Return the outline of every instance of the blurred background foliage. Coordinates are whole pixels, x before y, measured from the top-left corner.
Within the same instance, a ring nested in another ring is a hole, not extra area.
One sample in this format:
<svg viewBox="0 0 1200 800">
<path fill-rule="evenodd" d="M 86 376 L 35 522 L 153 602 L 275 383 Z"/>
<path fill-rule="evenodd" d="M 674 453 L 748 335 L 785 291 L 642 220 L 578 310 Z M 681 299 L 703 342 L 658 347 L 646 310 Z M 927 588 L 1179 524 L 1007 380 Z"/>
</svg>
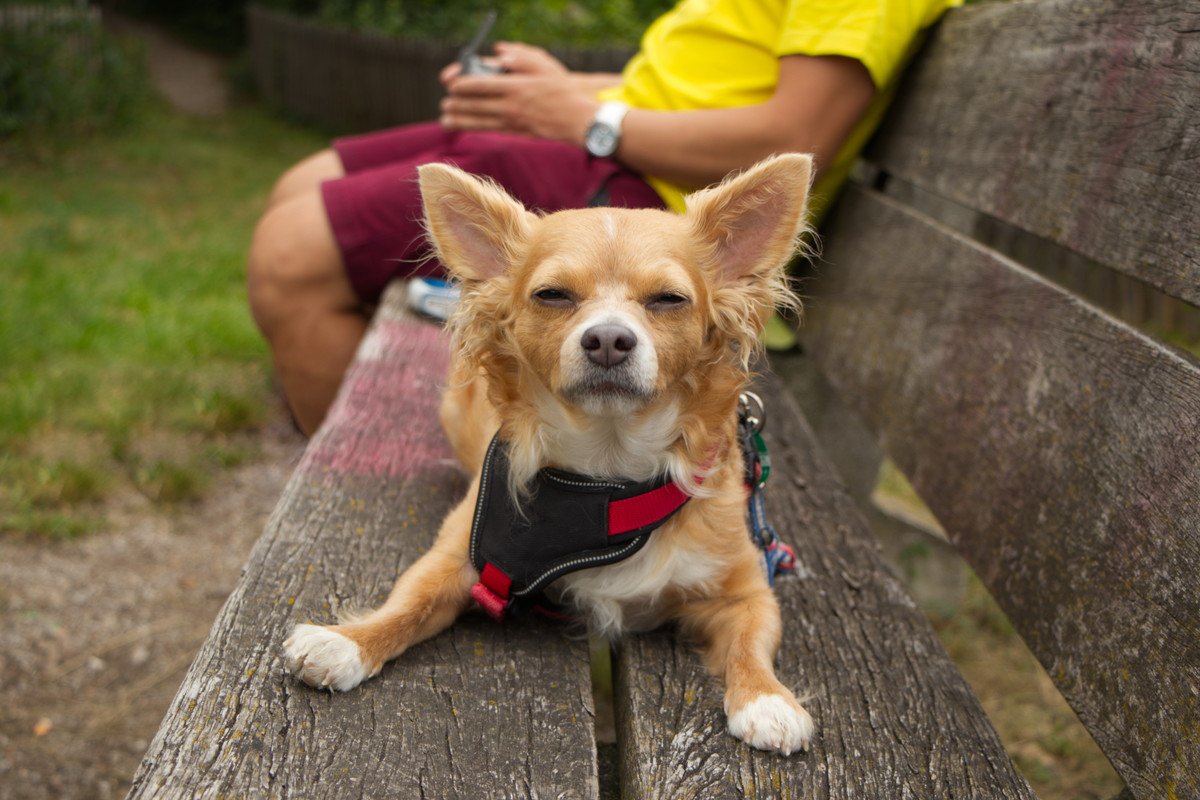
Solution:
<svg viewBox="0 0 1200 800">
<path fill-rule="evenodd" d="M 137 44 L 118 40 L 106 34 L 101 25 L 99 12 L 84 5 L 64 2 L 30 3 L 0 2 L 0 138 L 24 131 L 32 134 L 77 133 L 127 122 L 145 95 L 147 82 L 143 59 Z"/>
<path fill-rule="evenodd" d="M 636 45 L 646 26 L 673 5 L 675 0 L 440 0 L 262 0 L 261 5 L 341 27 L 407 38 L 466 42 L 489 9 L 500 12 L 492 38 L 525 41 L 546 45 L 623 47 Z M 237 52 L 245 42 L 245 10 L 248 4 L 243 0 L 177 0 L 169 4 L 151 0 L 112 0 L 109 5 L 125 13 L 162 20 L 193 42 L 225 53 Z"/>
<path fill-rule="evenodd" d="M 492 39 L 523 41 L 547 45 L 594 46 L 616 47 L 636 45 L 647 25 L 673 5 L 672 0 L 510 0 L 501 4 L 491 0 L 458 0 L 452 3 L 433 0 L 321 0 L 315 13 L 317 18 L 327 22 L 397 36 L 467 42 L 488 10 L 495 9 L 499 12 Z M 277 0 L 270 5 L 298 5 L 287 0 Z M 310 4 L 300 0 L 299 6 Z"/>
</svg>

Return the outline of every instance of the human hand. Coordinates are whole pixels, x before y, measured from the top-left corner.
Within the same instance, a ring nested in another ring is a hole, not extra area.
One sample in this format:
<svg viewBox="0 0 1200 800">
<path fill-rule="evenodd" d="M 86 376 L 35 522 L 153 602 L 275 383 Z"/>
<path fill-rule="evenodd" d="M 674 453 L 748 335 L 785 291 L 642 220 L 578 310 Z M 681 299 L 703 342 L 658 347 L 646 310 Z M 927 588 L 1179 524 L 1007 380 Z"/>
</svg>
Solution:
<svg viewBox="0 0 1200 800">
<path fill-rule="evenodd" d="M 508 73 L 554 75 L 565 75 L 570 73 L 565 65 L 543 48 L 516 42 L 498 42 L 495 46 L 495 55 L 481 57 L 484 63 Z M 453 82 L 461 73 L 461 63 L 456 60 L 442 69 L 439 74 L 440 81 L 448 90 Z"/>
<path fill-rule="evenodd" d="M 495 45 L 496 61 L 506 72 L 517 74 L 540 75 L 569 75 L 569 70 L 562 62 L 541 47 L 515 42 L 499 42 Z"/>
<path fill-rule="evenodd" d="M 454 80 L 461 75 L 462 65 L 460 61 L 456 60 L 443 68 L 439 73 L 439 80 L 446 89 L 449 90 Z M 480 58 L 483 63 L 491 67 L 499 69 L 500 65 L 498 59 L 494 56 L 485 56 Z"/>
<path fill-rule="evenodd" d="M 441 123 L 450 130 L 481 130 L 500 131 L 569 142 L 580 146 L 599 106 L 594 93 L 580 87 L 568 71 L 550 56 L 541 51 L 544 56 L 526 52 L 514 57 L 516 64 L 530 67 L 533 71 L 514 71 L 504 74 L 488 76 L 459 75 L 449 82 L 449 95 L 441 103 Z"/>
</svg>

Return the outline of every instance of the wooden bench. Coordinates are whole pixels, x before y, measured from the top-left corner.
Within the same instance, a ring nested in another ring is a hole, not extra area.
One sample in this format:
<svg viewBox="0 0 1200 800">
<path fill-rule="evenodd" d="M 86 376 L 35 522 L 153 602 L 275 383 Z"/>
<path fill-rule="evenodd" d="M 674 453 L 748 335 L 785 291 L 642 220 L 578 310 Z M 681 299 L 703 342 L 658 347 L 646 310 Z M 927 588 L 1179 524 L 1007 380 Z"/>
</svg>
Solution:
<svg viewBox="0 0 1200 800">
<path fill-rule="evenodd" d="M 808 345 L 833 382 L 858 407 L 1008 613 L 1138 798 L 1200 798 L 1200 366 L 947 225 L 985 211 L 990 231 L 998 219 L 1121 270 L 1195 305 L 1200 299 L 1200 111 L 1200 20 L 1181 3 L 1051 0 L 977 6 L 953 12 L 931 39 L 872 151 L 877 177 L 849 190 L 830 219 Z M 439 329 L 406 317 L 394 287 L 372 325 L 326 424 L 314 438 L 137 774 L 130 797 L 648 797 L 1031 798 L 1032 792 L 1013 767 L 986 717 L 914 602 L 882 563 L 870 530 L 779 379 L 758 380 L 770 414 L 766 435 L 775 467 L 767 498 L 776 525 L 798 552 L 798 573 L 776 584 L 786 624 L 778 671 L 784 681 L 809 692 L 819 730 L 811 753 L 786 758 L 753 751 L 726 735 L 719 686 L 668 630 L 628 638 L 615 651 L 616 765 L 598 756 L 588 645 L 537 619 L 498 624 L 471 614 L 349 694 L 329 696 L 296 683 L 281 666 L 279 644 L 294 623 L 381 601 L 398 573 L 431 542 L 439 520 L 466 485 L 434 420 L 448 353 Z"/>
</svg>

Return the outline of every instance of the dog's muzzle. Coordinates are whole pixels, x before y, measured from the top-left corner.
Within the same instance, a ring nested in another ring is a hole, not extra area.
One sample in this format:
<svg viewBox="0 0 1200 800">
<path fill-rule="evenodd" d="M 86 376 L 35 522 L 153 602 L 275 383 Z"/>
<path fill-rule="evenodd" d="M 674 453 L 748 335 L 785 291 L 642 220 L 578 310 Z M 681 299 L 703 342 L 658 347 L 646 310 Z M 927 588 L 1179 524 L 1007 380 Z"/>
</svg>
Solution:
<svg viewBox="0 0 1200 800">
<path fill-rule="evenodd" d="M 637 345 L 638 339 L 633 331 L 622 325 L 609 323 L 592 326 L 583 333 L 580 343 L 589 361 L 605 368 L 612 368 L 624 362 Z"/>
<path fill-rule="evenodd" d="M 589 413 L 610 415 L 633 412 L 653 398 L 656 392 L 657 361 L 653 342 L 638 326 L 623 319 L 620 314 L 606 313 L 595 317 L 578 328 L 564 340 L 561 351 L 563 383 L 560 396 Z"/>
</svg>

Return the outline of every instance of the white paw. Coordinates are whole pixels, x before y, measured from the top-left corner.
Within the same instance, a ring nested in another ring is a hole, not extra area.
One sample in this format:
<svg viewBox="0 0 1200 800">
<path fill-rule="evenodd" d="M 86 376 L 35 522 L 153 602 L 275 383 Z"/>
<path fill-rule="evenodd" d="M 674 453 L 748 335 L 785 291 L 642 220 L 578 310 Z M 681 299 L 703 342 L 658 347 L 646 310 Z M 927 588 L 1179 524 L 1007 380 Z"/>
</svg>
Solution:
<svg viewBox="0 0 1200 800">
<path fill-rule="evenodd" d="M 342 691 L 348 691 L 376 673 L 379 669 L 372 670 L 364 664 L 358 645 L 341 634 L 321 626 L 302 624 L 295 627 L 291 635 L 284 643 L 284 651 L 287 667 L 301 680 L 314 687 Z"/>
<path fill-rule="evenodd" d="M 728 728 L 731 734 L 755 748 L 779 752 L 786 755 L 802 750 L 807 751 L 814 731 L 814 724 L 810 715 L 796 702 L 778 694 L 762 694 L 728 716 Z"/>
</svg>

